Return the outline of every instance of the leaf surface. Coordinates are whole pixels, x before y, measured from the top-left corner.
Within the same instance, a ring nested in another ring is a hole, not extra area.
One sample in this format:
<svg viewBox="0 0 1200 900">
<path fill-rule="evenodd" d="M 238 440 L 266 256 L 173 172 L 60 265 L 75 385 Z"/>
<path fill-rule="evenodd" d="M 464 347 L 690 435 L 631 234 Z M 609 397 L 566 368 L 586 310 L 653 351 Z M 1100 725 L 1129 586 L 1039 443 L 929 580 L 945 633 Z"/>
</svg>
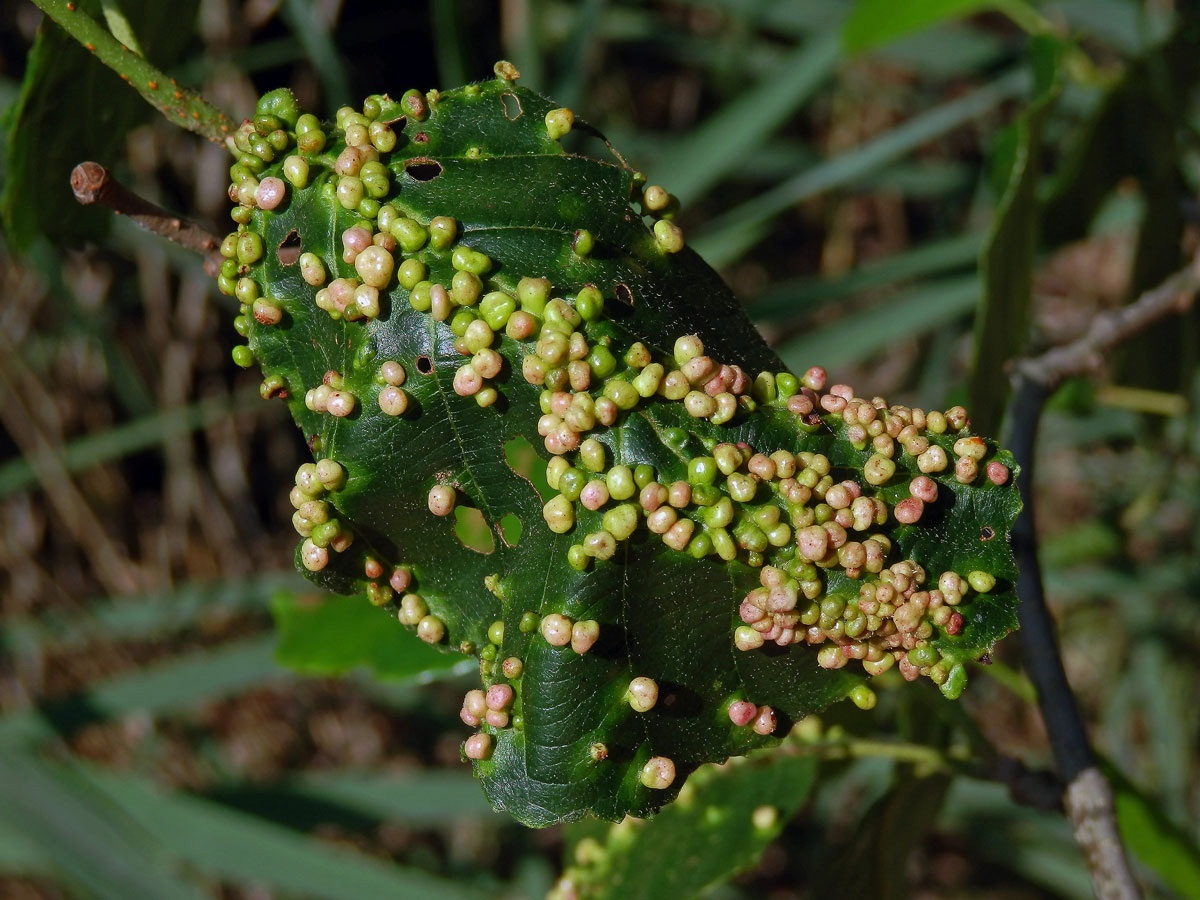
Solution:
<svg viewBox="0 0 1200 900">
<path fill-rule="evenodd" d="M 366 128 L 350 113 L 324 131 L 328 146 L 290 146 L 265 165 L 243 151 L 234 170 L 250 222 L 228 238 L 220 286 L 245 300 L 237 328 L 249 341 L 234 357 L 263 367 L 265 396 L 283 396 L 322 468 L 302 467 L 292 496 L 302 537 L 296 560 L 316 582 L 346 595 L 366 595 L 433 644 L 478 657 L 484 684 L 513 691 L 465 746 L 492 804 L 535 826 L 596 814 L 612 820 L 651 813 L 672 797 L 693 769 L 774 742 L 794 721 L 852 692 L 860 705 L 872 703 L 857 656 L 879 671 L 897 662 L 911 678 L 927 673 L 955 697 L 966 680 L 962 662 L 976 658 L 1015 625 L 1014 563 L 1005 537 L 1018 508 L 1011 455 L 969 435 L 961 409 L 935 414 L 867 402 L 813 368 L 798 381 L 763 342 L 719 277 L 688 249 L 620 157 L 568 152 L 547 128 L 564 120 L 550 101 L 500 78 L 423 98 L 429 114 L 383 97 L 371 113 L 392 126 L 397 144 L 360 170 L 378 189 L 378 201 L 363 200 L 366 184 L 345 167 L 347 134 L 361 141 Z M 924 483 L 937 496 L 907 525 L 894 518 L 897 503 L 911 509 L 919 454 L 941 459 Z M 260 179 L 295 171 L 300 159 L 308 168 L 273 209 L 255 208 Z M 356 306 L 365 271 L 357 255 L 409 267 Z M 984 591 L 930 600 L 942 572 L 959 579 L 973 572 L 988 581 Z M 658 700 L 636 712 L 626 696 L 635 677 L 654 681 Z M 768 643 L 748 624 L 768 585 L 779 588 L 778 606 L 761 618 Z M 797 534 L 817 528 L 828 545 L 811 561 L 799 547 Z M 981 457 L 961 483 L 953 472 L 960 451 Z M 735 724 L 732 703 L 751 704 L 757 722 Z M 259 111 L 283 108 L 294 124 L 294 108 L 275 94 Z M 902 633 L 892 620 L 897 607 L 907 604 L 911 621 Z M 863 467 L 895 469 L 869 482 Z M 467 695 L 463 721 L 479 723 Z M 244 131 L 236 139 L 246 148 L 259 139 Z M 568 145 L 588 127 L 576 121 Z"/>
</svg>

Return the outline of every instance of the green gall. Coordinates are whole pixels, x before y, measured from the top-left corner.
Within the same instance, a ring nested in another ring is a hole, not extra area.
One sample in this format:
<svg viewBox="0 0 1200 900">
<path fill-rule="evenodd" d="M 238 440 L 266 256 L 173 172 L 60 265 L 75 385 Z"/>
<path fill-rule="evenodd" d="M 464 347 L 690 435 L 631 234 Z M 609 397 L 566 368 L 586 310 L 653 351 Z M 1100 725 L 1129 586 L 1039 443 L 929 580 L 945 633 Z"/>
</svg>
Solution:
<svg viewBox="0 0 1200 900">
<path fill-rule="evenodd" d="M 581 463 L 591 472 L 602 472 L 605 466 L 606 447 L 596 439 L 590 438 L 582 443 L 579 449 Z"/>
<path fill-rule="evenodd" d="M 543 315 L 551 290 L 551 283 L 545 278 L 522 277 L 518 283 L 517 290 L 517 297 L 523 310 L 537 316 Z"/>
<path fill-rule="evenodd" d="M 429 236 L 428 240 L 431 247 L 436 250 L 443 250 L 451 245 L 455 241 L 458 231 L 456 222 L 452 217 L 441 216 L 431 219 L 428 228 Z"/>
<path fill-rule="evenodd" d="M 988 593 L 995 587 L 996 581 L 995 577 L 990 573 L 980 570 L 976 570 L 969 573 L 967 577 L 967 581 L 971 588 L 980 593 Z"/>
<path fill-rule="evenodd" d="M 543 508 L 543 517 L 551 531 L 558 534 L 565 534 L 574 527 L 575 521 L 574 505 L 564 496 L 559 494 L 546 503 Z"/>
<path fill-rule="evenodd" d="M 602 526 L 604 530 L 612 534 L 615 540 L 620 541 L 627 540 L 635 531 L 639 521 L 639 517 L 636 506 L 632 504 L 621 504 L 604 512 L 602 519 Z"/>
<path fill-rule="evenodd" d="M 417 624 L 417 634 L 420 639 L 430 644 L 440 643 L 445 638 L 445 624 L 439 617 L 432 615 L 425 615 Z"/>
<path fill-rule="evenodd" d="M 653 230 L 656 244 L 661 251 L 671 254 L 680 252 L 684 246 L 684 241 L 681 229 L 672 222 L 665 220 L 655 222 Z"/>
<path fill-rule="evenodd" d="M 890 459 L 877 453 L 871 456 L 864 464 L 863 469 L 864 478 L 870 485 L 881 485 L 887 482 L 894 476 L 896 469 L 896 464 Z"/>
<path fill-rule="evenodd" d="M 574 232 L 572 243 L 572 250 L 574 254 L 582 258 L 590 257 L 595 245 L 595 241 L 591 232 L 585 229 L 580 229 Z"/>
<path fill-rule="evenodd" d="M 570 620 L 560 614 L 551 614 L 542 618 L 540 625 L 540 631 L 544 639 L 553 646 L 561 647 L 565 646 L 571 642 L 573 625 Z"/>
<path fill-rule="evenodd" d="M 427 267 L 420 259 L 410 258 L 403 261 L 396 270 L 396 279 L 400 286 L 410 291 L 427 278 Z"/>
<path fill-rule="evenodd" d="M 338 180 L 336 190 L 336 199 L 344 209 L 355 211 L 365 196 L 363 182 L 356 176 L 345 176 Z"/>
<path fill-rule="evenodd" d="M 568 108 L 556 108 L 546 113 L 545 120 L 548 136 L 553 140 L 558 140 L 569 133 L 574 123 L 574 113 Z"/>
<path fill-rule="evenodd" d="M 479 306 L 480 314 L 493 331 L 499 331 L 505 328 L 510 318 L 516 309 L 516 300 L 506 293 L 499 291 L 493 291 L 484 295 Z"/>
<path fill-rule="evenodd" d="M 475 306 L 483 292 L 483 284 L 481 279 L 473 273 L 465 271 L 456 271 L 452 279 L 451 286 L 451 295 L 455 302 L 464 306 Z"/>
<path fill-rule="evenodd" d="M 656 790 L 666 789 L 674 782 L 676 773 L 674 763 L 670 758 L 663 756 L 653 756 L 645 763 L 640 772 L 639 777 L 641 784 L 648 788 Z"/>
<path fill-rule="evenodd" d="M 854 687 L 849 694 L 851 700 L 859 709 L 868 710 L 872 709 L 876 706 L 877 698 L 875 692 L 865 685 L 861 684 Z"/>
<path fill-rule="evenodd" d="M 413 253 L 421 249 L 429 241 L 430 235 L 429 230 L 412 218 L 402 216 L 397 218 L 389 224 L 388 230 L 406 253 Z"/>
<path fill-rule="evenodd" d="M 428 500 L 428 508 L 435 516 L 448 516 L 454 509 L 456 502 L 456 495 L 454 489 L 447 485 L 436 485 L 429 491 Z"/>
<path fill-rule="evenodd" d="M 713 457 L 700 456 L 690 459 L 688 463 L 688 470 L 687 481 L 692 485 L 713 484 L 718 476 L 719 469 Z"/>
<path fill-rule="evenodd" d="M 639 675 L 630 681 L 626 694 L 626 701 L 635 712 L 644 713 L 652 709 L 657 703 L 659 692 L 658 684 L 651 678 Z"/>
<path fill-rule="evenodd" d="M 410 89 L 401 96 L 400 105 L 406 115 L 418 122 L 424 121 L 428 116 L 429 110 L 425 96 L 417 89 Z"/>
<path fill-rule="evenodd" d="M 571 638 L 571 647 L 574 652 L 581 655 L 587 653 L 594 645 L 600 636 L 600 624 L 594 620 L 584 620 L 575 623 L 572 627 Z"/>
<path fill-rule="evenodd" d="M 238 262 L 244 265 L 250 265 L 259 261 L 263 254 L 263 242 L 261 236 L 254 232 L 247 231 L 240 234 L 237 240 L 236 253 Z"/>
<path fill-rule="evenodd" d="M 498 646 L 503 643 L 504 633 L 504 622 L 500 620 L 496 620 L 490 625 L 488 631 L 488 638 L 491 643 Z"/>
<path fill-rule="evenodd" d="M 596 344 L 592 349 L 587 359 L 590 369 L 597 378 L 605 378 L 612 374 L 616 367 L 616 361 L 611 352 L 602 344 Z"/>
<path fill-rule="evenodd" d="M 961 663 L 957 663 L 950 668 L 946 680 L 939 687 L 942 694 L 948 699 L 958 699 L 965 688 L 968 680 L 967 671 Z"/>
<path fill-rule="evenodd" d="M 603 314 L 604 299 L 602 294 L 596 286 L 589 284 L 580 289 L 575 298 L 575 308 L 584 321 L 592 321 L 598 319 Z"/>
<path fill-rule="evenodd" d="M 610 495 L 615 500 L 622 501 L 633 497 L 638 489 L 634 479 L 634 472 L 627 466 L 619 465 L 613 467 L 607 472 L 605 479 Z"/>
<path fill-rule="evenodd" d="M 254 364 L 254 355 L 249 346 L 243 345 L 237 345 L 232 350 L 232 358 L 234 363 L 238 366 L 244 368 L 248 368 Z"/>
<path fill-rule="evenodd" d="M 469 272 L 475 275 L 484 275 L 490 270 L 492 263 L 487 255 L 460 244 L 454 250 L 451 257 L 451 263 L 456 270 Z"/>
<path fill-rule="evenodd" d="M 303 189 L 308 185 L 310 176 L 309 162 L 300 156 L 290 155 L 284 161 L 282 169 L 284 177 L 294 188 Z"/>
</svg>

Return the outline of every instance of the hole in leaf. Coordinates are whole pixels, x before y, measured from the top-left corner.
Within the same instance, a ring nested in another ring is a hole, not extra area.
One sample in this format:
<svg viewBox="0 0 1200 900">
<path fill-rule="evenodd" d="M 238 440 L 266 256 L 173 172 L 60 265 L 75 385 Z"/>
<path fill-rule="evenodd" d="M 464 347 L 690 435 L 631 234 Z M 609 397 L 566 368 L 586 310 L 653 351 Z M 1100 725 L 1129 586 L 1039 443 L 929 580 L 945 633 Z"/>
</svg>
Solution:
<svg viewBox="0 0 1200 900">
<path fill-rule="evenodd" d="M 506 461 L 515 474 L 529 480 L 544 502 L 550 500 L 557 492 L 549 486 L 546 478 L 547 464 L 538 454 L 530 442 L 521 434 L 504 443 L 503 448 Z"/>
<path fill-rule="evenodd" d="M 435 160 L 427 158 L 416 158 L 406 162 L 405 167 L 407 174 L 415 180 L 421 182 L 429 182 L 442 174 L 443 168 L 441 164 Z"/>
<path fill-rule="evenodd" d="M 427 143 L 429 140 L 428 133 L 421 131 L 415 135 L 413 139 L 415 143 L 422 144 Z"/>
<path fill-rule="evenodd" d="M 617 283 L 614 288 L 615 295 L 617 300 L 622 303 L 632 307 L 635 303 L 631 289 L 624 283 Z"/>
<path fill-rule="evenodd" d="M 481 511 L 476 508 L 457 505 L 454 511 L 456 521 L 454 529 L 455 535 L 465 547 L 479 553 L 490 554 L 495 551 L 495 542 L 490 529 Z"/>
<path fill-rule="evenodd" d="M 523 109 L 519 99 L 515 94 L 509 93 L 504 93 L 500 98 L 505 117 L 510 121 L 514 121 L 520 117 L 523 113 Z"/>
<path fill-rule="evenodd" d="M 301 254 L 302 241 L 298 232 L 293 228 L 278 246 L 276 253 L 280 264 L 286 267 L 296 265 Z"/>
<path fill-rule="evenodd" d="M 515 514 L 510 513 L 503 516 L 498 523 L 502 539 L 508 548 L 517 546 L 524 530 L 521 521 Z"/>
<path fill-rule="evenodd" d="M 430 375 L 434 370 L 433 362 L 427 355 L 419 355 L 416 360 L 416 367 L 418 372 L 423 375 Z"/>
<path fill-rule="evenodd" d="M 994 539 L 996 534 L 994 529 L 990 526 L 984 525 L 980 531 L 980 540 L 986 542 Z"/>
</svg>

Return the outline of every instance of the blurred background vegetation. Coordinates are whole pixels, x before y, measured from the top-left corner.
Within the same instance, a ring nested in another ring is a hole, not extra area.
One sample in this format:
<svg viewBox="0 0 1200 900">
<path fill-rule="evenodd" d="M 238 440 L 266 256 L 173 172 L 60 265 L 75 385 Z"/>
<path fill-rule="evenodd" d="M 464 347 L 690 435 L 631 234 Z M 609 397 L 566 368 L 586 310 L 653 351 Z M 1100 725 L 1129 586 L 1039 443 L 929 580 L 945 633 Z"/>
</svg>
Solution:
<svg viewBox="0 0 1200 900">
<path fill-rule="evenodd" d="M 318 597 L 290 568 L 294 540 L 285 488 L 307 452 L 281 406 L 258 400 L 256 378 L 231 364 L 233 309 L 195 259 L 101 210 L 75 207 L 66 184 L 72 165 L 95 158 L 143 196 L 225 231 L 226 151 L 172 127 L 22 0 L 0 0 L 0 105 L 4 114 L 0 334 L 0 898 L 542 897 L 585 837 L 604 837 L 596 823 L 531 832 L 490 811 L 459 756 L 458 698 L 477 676 L 405 635 L 365 631 L 354 607 Z M 722 271 L 791 368 L 820 364 L 859 391 L 929 408 L 972 399 L 977 421 L 1001 432 L 1006 359 L 1074 338 L 1097 312 L 1119 306 L 1175 270 L 1200 247 L 1200 12 L 1188 0 L 1079 0 L 928 3 L 958 17 L 911 22 L 878 0 L 582 0 L 435 0 L 394 5 L 360 0 L 107 0 L 90 5 L 118 35 L 130 23 L 145 55 L 237 117 L 251 113 L 258 93 L 284 84 L 325 115 L 372 92 L 449 86 L 490 76 L 495 59 L 513 59 L 527 83 L 599 126 L 630 161 L 680 197 L 688 240 Z M 1128 343 L 1097 379 L 1066 384 L 1043 421 L 1038 490 L 1042 555 L 1066 664 L 1098 749 L 1118 774 L 1120 822 L 1149 897 L 1200 897 L 1200 598 L 1200 330 L 1193 312 Z M 1009 639 L 958 703 L 945 703 L 931 686 L 879 679 L 880 705 L 868 715 L 844 703 L 806 726 L 805 752 L 820 760 L 814 787 L 763 857 L 715 897 L 1088 898 L 1088 873 L 1061 812 L 1017 801 L 997 778 L 1013 757 L 1035 770 L 1051 765 L 1042 724 Z"/>
</svg>

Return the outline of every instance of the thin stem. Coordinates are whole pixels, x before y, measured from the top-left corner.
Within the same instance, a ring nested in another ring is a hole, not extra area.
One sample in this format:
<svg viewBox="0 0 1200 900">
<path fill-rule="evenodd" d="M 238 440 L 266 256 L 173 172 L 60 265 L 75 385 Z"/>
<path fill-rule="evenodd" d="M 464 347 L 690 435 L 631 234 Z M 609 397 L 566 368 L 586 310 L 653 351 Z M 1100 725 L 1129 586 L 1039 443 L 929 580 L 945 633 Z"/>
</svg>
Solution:
<svg viewBox="0 0 1200 900">
<path fill-rule="evenodd" d="M 1140 895 L 1118 834 L 1114 804 L 1110 787 L 1099 769 L 1062 663 L 1053 622 L 1045 602 L 1043 582 L 1037 553 L 1033 482 L 1036 438 L 1041 412 L 1052 388 L 1023 372 L 1019 377 L 1013 412 L 1012 451 L 1021 468 L 1018 480 L 1023 506 L 1012 533 L 1012 547 L 1018 563 L 1019 639 L 1024 666 L 1037 690 L 1037 698 L 1059 774 L 1067 785 L 1063 798 L 1065 811 L 1073 824 L 1076 839 L 1084 853 L 1098 900 L 1137 900 Z"/>
<path fill-rule="evenodd" d="M 1165 316 L 1188 308 L 1200 289 L 1200 255 L 1193 262 L 1122 309 L 1096 317 L 1086 333 L 1077 340 L 1016 364 L 1016 388 L 1013 412 L 1012 451 L 1021 468 L 1018 484 L 1024 506 L 1013 529 L 1012 543 L 1019 567 L 1017 586 L 1019 599 L 1020 643 L 1024 665 L 1034 686 L 1059 773 L 1066 784 L 1064 805 L 1091 871 L 1094 889 L 1101 900 L 1131 900 L 1140 896 L 1118 835 L 1111 789 L 1097 765 L 1087 733 L 1063 667 L 1053 622 L 1045 602 L 1043 580 L 1037 553 L 1033 482 L 1037 431 L 1046 399 L 1065 380 L 1100 367 L 1106 352 Z"/>
<path fill-rule="evenodd" d="M 86 161 L 76 166 L 71 173 L 71 185 L 76 199 L 82 206 L 100 202 L 118 214 L 125 215 L 141 227 L 205 256 L 205 267 L 213 277 L 220 264 L 220 239 L 203 227 L 160 208 L 134 193 L 119 182 L 104 166 L 92 161 Z"/>
<path fill-rule="evenodd" d="M 1100 367 L 1108 351 L 1167 315 L 1183 312 L 1191 306 L 1200 287 L 1200 254 L 1190 264 L 1169 277 L 1158 286 L 1142 294 L 1133 302 L 1119 309 L 1095 317 L 1085 334 L 1071 343 L 1052 349 L 1037 357 L 1017 362 L 1015 369 L 1018 377 L 1054 389 L 1067 378 L 1087 373 Z"/>
<path fill-rule="evenodd" d="M 49 17 L 107 66 L 116 72 L 169 120 L 179 126 L 200 134 L 212 141 L 222 143 L 232 129 L 229 118 L 195 92 L 179 87 L 175 81 L 115 37 L 97 21 L 77 8 L 76 3 L 65 0 L 31 0 Z"/>
</svg>

